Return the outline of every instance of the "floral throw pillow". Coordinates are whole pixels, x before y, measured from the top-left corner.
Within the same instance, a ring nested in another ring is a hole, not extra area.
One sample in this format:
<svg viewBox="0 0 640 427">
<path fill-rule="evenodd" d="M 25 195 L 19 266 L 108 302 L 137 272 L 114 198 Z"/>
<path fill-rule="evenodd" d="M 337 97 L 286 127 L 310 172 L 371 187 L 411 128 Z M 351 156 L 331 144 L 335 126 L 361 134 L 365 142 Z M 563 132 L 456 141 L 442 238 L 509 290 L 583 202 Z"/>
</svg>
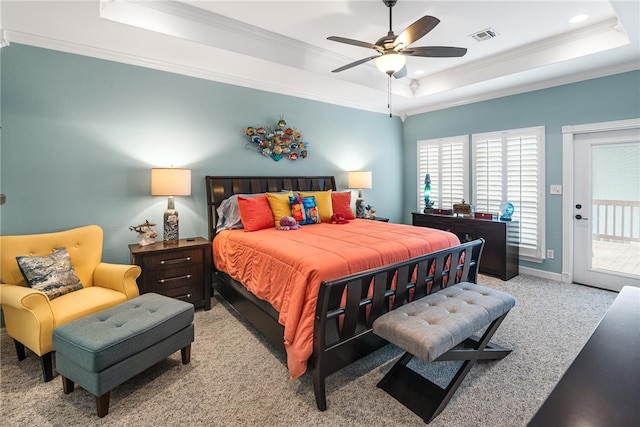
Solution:
<svg viewBox="0 0 640 427">
<path fill-rule="evenodd" d="M 46 256 L 18 256 L 16 259 L 22 274 L 26 281 L 28 286 L 44 293 L 52 300 L 63 295 L 83 288 L 81 281 L 76 275 L 72 265 L 70 256 L 65 248 L 60 248 L 51 254 Z"/>
</svg>

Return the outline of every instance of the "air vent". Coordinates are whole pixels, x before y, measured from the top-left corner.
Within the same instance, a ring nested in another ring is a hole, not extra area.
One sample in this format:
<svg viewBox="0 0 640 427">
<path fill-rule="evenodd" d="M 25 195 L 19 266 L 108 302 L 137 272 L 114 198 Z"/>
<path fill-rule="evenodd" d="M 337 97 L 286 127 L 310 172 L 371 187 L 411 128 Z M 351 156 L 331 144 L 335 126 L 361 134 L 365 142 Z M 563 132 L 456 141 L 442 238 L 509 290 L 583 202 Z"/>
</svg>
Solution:
<svg viewBox="0 0 640 427">
<path fill-rule="evenodd" d="M 481 42 L 489 40 L 498 36 L 499 34 L 496 30 L 491 27 L 486 29 L 482 30 L 470 35 L 470 36 L 476 40 L 476 41 Z"/>
</svg>

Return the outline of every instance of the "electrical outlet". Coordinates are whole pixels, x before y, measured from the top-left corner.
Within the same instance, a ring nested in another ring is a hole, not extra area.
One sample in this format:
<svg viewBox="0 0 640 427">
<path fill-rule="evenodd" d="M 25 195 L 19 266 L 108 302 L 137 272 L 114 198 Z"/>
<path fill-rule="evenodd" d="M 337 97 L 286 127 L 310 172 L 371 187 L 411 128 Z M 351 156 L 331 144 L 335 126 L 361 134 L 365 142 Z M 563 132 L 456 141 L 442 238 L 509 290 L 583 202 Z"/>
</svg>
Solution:
<svg viewBox="0 0 640 427">
<path fill-rule="evenodd" d="M 555 195 L 561 195 L 562 193 L 562 185 L 560 184 L 554 184 L 550 185 L 550 194 Z"/>
<path fill-rule="evenodd" d="M 550 249 L 547 250 L 547 254 L 546 258 L 549 259 L 553 259 L 554 257 L 554 251 Z"/>
</svg>

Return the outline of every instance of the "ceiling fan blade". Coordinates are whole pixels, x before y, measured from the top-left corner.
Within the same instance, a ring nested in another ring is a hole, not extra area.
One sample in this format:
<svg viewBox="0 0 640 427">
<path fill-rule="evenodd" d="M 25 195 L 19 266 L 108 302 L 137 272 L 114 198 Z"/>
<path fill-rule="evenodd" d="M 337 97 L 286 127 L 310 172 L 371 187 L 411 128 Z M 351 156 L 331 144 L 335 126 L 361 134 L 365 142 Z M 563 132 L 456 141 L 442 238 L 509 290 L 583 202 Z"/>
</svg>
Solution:
<svg viewBox="0 0 640 427">
<path fill-rule="evenodd" d="M 382 51 L 380 47 L 370 43 L 352 39 L 341 37 L 333 36 L 331 36 L 327 38 L 329 40 L 347 44 L 361 47 L 374 49 L 378 51 Z"/>
<path fill-rule="evenodd" d="M 367 62 L 373 59 L 378 57 L 380 55 L 375 55 L 370 57 L 359 60 L 348 64 L 338 68 L 332 71 L 334 73 L 340 72 L 356 66 Z"/>
<path fill-rule="evenodd" d="M 426 47 L 418 47 L 405 49 L 400 52 L 404 55 L 412 56 L 429 57 L 460 57 L 465 55 L 468 49 L 457 47 L 435 46 L 430 46 Z"/>
<path fill-rule="evenodd" d="M 407 70 L 406 63 L 402 68 L 393 74 L 393 77 L 397 79 L 404 78 L 407 74 Z"/>
<path fill-rule="evenodd" d="M 394 43 L 394 48 L 398 47 L 405 48 L 425 35 L 433 29 L 440 21 L 439 19 L 432 16 L 426 15 L 416 21 L 408 27 L 401 33 L 397 37 Z"/>
</svg>

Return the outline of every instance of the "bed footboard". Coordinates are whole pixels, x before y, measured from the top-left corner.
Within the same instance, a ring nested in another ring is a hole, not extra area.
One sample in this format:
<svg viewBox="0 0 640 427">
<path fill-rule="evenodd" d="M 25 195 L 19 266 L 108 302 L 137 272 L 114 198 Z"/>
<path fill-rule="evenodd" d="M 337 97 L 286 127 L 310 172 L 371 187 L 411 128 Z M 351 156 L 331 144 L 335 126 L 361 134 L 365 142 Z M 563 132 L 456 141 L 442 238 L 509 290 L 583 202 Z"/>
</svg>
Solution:
<svg viewBox="0 0 640 427">
<path fill-rule="evenodd" d="M 372 333 L 372 322 L 382 315 L 413 300 L 417 299 L 462 281 L 476 283 L 481 253 L 484 243 L 483 238 L 478 240 L 404 261 L 329 281 L 322 282 L 319 292 L 315 317 L 313 353 L 308 363 L 308 371 L 313 379 L 316 403 L 319 410 L 324 411 L 327 407 L 326 400 L 325 381 L 326 377 L 388 343 Z"/>
</svg>

